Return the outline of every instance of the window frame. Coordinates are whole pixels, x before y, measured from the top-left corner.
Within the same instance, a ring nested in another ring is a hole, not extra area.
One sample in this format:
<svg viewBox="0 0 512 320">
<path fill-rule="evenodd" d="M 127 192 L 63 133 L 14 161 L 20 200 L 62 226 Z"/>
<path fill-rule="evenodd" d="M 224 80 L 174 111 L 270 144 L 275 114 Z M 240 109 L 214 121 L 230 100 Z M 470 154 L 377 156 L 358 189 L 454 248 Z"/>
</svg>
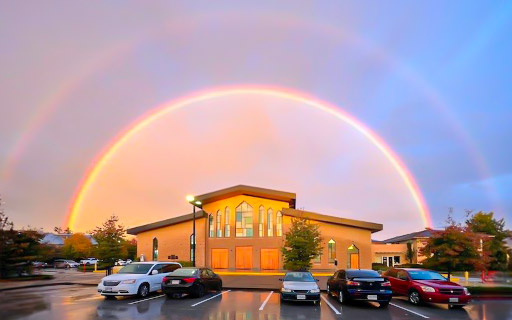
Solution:
<svg viewBox="0 0 512 320">
<path fill-rule="evenodd" d="M 248 202 L 244 201 L 238 205 L 235 209 L 235 237 L 240 238 L 250 238 L 254 236 L 254 211 L 252 206 Z"/>
<path fill-rule="evenodd" d="M 273 217 L 273 209 L 271 208 L 270 207 L 267 211 L 267 237 L 272 237 L 274 236 Z"/>
<path fill-rule="evenodd" d="M 223 237 L 222 220 L 222 214 L 221 210 L 217 210 L 216 217 L 215 226 L 216 224 L 216 236 L 217 238 L 221 238 Z"/>
</svg>

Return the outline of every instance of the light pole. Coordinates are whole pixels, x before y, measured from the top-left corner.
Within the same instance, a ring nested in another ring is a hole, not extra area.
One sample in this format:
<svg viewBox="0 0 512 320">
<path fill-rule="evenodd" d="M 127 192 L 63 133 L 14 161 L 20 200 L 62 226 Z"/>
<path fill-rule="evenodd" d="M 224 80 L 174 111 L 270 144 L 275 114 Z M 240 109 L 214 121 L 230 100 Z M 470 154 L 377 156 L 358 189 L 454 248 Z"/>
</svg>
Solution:
<svg viewBox="0 0 512 320">
<path fill-rule="evenodd" d="M 195 200 L 194 196 L 190 195 L 189 194 L 186 198 L 189 203 L 192 204 L 193 208 L 193 227 L 191 245 L 192 249 L 192 253 L 191 258 L 192 266 L 195 267 L 196 255 L 196 242 L 195 221 L 195 217 L 196 207 L 201 208 L 202 208 L 202 204 L 200 200 Z"/>
</svg>

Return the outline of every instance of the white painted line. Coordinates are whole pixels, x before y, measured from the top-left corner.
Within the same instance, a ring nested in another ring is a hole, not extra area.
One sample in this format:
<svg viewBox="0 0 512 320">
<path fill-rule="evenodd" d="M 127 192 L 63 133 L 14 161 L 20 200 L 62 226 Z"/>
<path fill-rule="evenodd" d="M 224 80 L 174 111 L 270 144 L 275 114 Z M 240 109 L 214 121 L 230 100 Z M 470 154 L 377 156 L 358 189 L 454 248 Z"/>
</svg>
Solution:
<svg viewBox="0 0 512 320">
<path fill-rule="evenodd" d="M 259 311 L 262 311 L 270 298 L 274 291 L 270 291 L 269 295 L 267 297 L 262 304 L 259 309 Z"/>
<path fill-rule="evenodd" d="M 229 292 L 232 290 L 228 290 L 224 291 L 211 297 L 201 301 L 190 306 L 194 307 L 202 303 L 210 300 L 225 293 Z"/>
<path fill-rule="evenodd" d="M 321 298 L 328 304 L 328 306 L 338 315 L 342 314 L 327 300 L 322 294 Z"/>
<path fill-rule="evenodd" d="M 419 313 L 406 308 L 395 304 L 394 303 L 390 303 L 390 305 L 391 305 L 398 308 L 402 309 L 406 311 L 414 314 L 424 318 L 427 319 L 429 319 L 429 317 Z"/>
<path fill-rule="evenodd" d="M 164 294 L 162 295 L 161 295 L 145 299 L 128 303 L 129 305 L 134 304 L 135 304 L 146 301 L 158 298 L 164 297 L 166 295 Z"/>
</svg>

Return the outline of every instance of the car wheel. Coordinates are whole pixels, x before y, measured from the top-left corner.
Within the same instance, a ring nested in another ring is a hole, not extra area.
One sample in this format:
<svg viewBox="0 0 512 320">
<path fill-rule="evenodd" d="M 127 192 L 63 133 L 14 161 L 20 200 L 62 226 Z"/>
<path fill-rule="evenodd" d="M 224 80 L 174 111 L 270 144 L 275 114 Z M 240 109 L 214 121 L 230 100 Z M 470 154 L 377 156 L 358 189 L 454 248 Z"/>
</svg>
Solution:
<svg viewBox="0 0 512 320">
<path fill-rule="evenodd" d="M 380 302 L 379 304 L 379 308 L 387 308 L 389 304 L 389 302 Z"/>
<path fill-rule="evenodd" d="M 196 297 L 200 297 L 204 296 L 205 293 L 205 289 L 203 285 L 199 284 L 196 287 L 194 296 Z"/>
<path fill-rule="evenodd" d="M 338 298 L 338 302 L 339 300 L 340 304 L 343 304 L 345 301 L 345 299 L 343 291 L 341 291 L 343 290 L 339 291 Z"/>
<path fill-rule="evenodd" d="M 419 292 L 415 290 L 411 290 L 409 293 L 409 302 L 410 302 L 414 305 L 419 305 L 421 302 L 421 298 Z"/>
<path fill-rule="evenodd" d="M 222 281 L 220 281 L 217 286 L 216 290 L 220 292 L 221 290 L 222 292 Z"/>
<path fill-rule="evenodd" d="M 149 285 L 146 283 L 142 283 L 144 284 L 141 284 L 138 290 L 138 296 L 143 298 L 148 296 L 149 292 Z"/>
</svg>

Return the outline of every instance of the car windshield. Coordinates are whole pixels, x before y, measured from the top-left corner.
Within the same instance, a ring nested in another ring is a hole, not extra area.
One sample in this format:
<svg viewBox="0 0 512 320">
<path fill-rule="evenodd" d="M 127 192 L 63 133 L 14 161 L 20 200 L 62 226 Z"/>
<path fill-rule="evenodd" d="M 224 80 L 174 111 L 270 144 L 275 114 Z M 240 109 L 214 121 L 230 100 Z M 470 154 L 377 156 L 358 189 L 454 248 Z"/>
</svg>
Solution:
<svg viewBox="0 0 512 320">
<path fill-rule="evenodd" d="M 196 276 L 197 274 L 198 269 L 186 268 L 179 268 L 169 274 L 169 276 Z"/>
<path fill-rule="evenodd" d="M 308 272 L 289 272 L 291 273 L 287 273 L 284 279 L 284 281 L 288 281 L 305 282 L 315 282 L 315 280 L 312 275 Z"/>
<path fill-rule="evenodd" d="M 436 272 L 432 271 L 419 270 L 417 271 L 408 271 L 410 276 L 413 280 L 447 280 L 442 275 Z"/>
<path fill-rule="evenodd" d="M 347 270 L 346 272 L 347 278 L 351 279 L 352 278 L 378 278 L 382 277 L 378 274 L 378 272 L 371 270 Z"/>
<path fill-rule="evenodd" d="M 153 265 L 151 264 L 130 264 L 126 266 L 125 266 L 119 270 L 118 274 L 145 274 L 150 270 Z"/>
<path fill-rule="evenodd" d="M 70 260 L 66 260 L 66 262 L 71 263 L 75 263 L 75 261 Z"/>
</svg>

